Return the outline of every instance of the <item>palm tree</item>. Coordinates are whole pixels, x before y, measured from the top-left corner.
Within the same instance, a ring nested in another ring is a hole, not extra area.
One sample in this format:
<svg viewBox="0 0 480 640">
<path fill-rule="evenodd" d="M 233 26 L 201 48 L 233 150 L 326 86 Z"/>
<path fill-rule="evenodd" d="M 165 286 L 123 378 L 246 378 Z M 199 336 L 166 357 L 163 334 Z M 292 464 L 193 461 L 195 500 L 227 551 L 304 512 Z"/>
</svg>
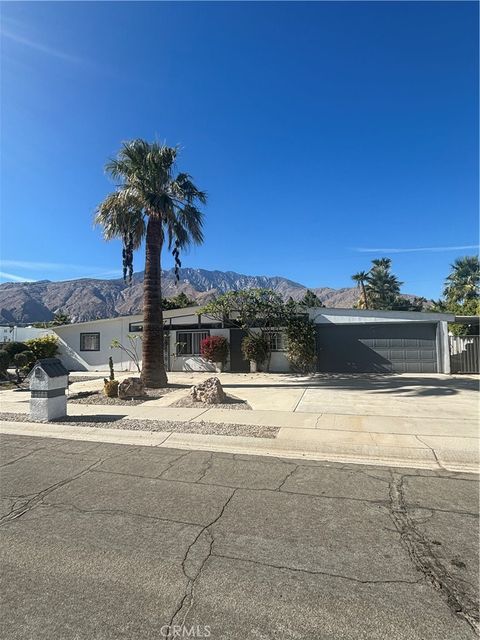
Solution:
<svg viewBox="0 0 480 640">
<path fill-rule="evenodd" d="M 461 258 L 457 258 L 451 266 L 452 271 L 446 279 L 444 294 L 446 298 L 452 302 L 459 303 L 474 299 L 479 297 L 480 265 L 478 256 L 466 256 Z"/>
<path fill-rule="evenodd" d="M 178 148 L 138 139 L 123 143 L 117 156 L 106 164 L 106 170 L 118 184 L 116 190 L 104 199 L 96 210 L 95 223 L 102 226 L 105 240 L 120 238 L 123 243 L 123 265 L 124 279 L 131 282 L 133 271 L 133 251 L 139 247 L 145 237 L 145 255 L 143 314 L 142 379 L 146 387 L 166 387 L 167 379 L 164 362 L 164 338 L 161 287 L 161 253 L 165 242 L 172 252 L 175 262 L 175 272 L 178 280 L 180 261 L 180 251 L 192 243 L 199 244 L 203 241 L 202 227 L 203 215 L 197 205 L 206 203 L 206 194 L 198 190 L 187 173 L 174 174 Z"/>
<path fill-rule="evenodd" d="M 395 308 L 396 303 L 400 294 L 400 288 L 403 283 L 390 271 L 391 261 L 388 257 L 372 260 L 372 268 L 368 273 L 366 279 L 366 291 L 373 309 L 384 309 L 386 310 Z"/>
<path fill-rule="evenodd" d="M 361 299 L 359 302 L 359 306 L 362 308 L 368 309 L 368 301 L 367 294 L 365 286 L 365 283 L 368 277 L 368 273 L 364 271 L 361 271 L 351 276 L 352 280 L 356 282 L 361 291 Z"/>
</svg>

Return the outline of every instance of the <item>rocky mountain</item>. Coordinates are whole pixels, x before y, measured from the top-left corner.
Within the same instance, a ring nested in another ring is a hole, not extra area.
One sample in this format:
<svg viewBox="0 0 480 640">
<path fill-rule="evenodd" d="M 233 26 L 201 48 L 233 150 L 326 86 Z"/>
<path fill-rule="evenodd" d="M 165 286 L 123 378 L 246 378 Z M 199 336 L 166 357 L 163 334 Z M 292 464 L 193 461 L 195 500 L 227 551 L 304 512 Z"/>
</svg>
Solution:
<svg viewBox="0 0 480 640">
<path fill-rule="evenodd" d="M 5 283 L 0 285 L 0 323 L 25 323 L 49 321 L 59 309 L 68 314 L 74 322 L 141 313 L 142 309 L 143 281 L 143 272 L 135 274 L 131 285 L 127 285 L 120 279 L 111 280 L 83 279 L 53 282 L 47 280 L 24 283 Z M 182 268 L 180 272 L 180 282 L 176 284 L 173 270 L 163 271 L 162 288 L 164 297 L 172 297 L 182 292 L 201 304 L 226 291 L 257 287 L 271 288 L 278 292 L 286 299 L 290 296 L 297 301 L 305 295 L 306 287 L 301 284 L 281 277 L 249 276 L 233 272 L 211 271 L 200 269 Z M 312 289 L 327 307 L 351 308 L 358 297 L 358 291 L 354 288 L 333 289 L 327 287 Z"/>
</svg>

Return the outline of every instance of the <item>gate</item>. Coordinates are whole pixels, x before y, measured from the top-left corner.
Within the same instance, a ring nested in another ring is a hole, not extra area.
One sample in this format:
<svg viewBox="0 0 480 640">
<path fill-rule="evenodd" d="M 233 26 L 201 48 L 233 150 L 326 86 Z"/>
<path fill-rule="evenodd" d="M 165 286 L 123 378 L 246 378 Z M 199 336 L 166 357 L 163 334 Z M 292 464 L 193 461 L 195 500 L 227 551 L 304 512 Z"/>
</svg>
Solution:
<svg viewBox="0 0 480 640">
<path fill-rule="evenodd" d="M 450 352 L 451 373 L 480 373 L 480 336 L 476 336 L 449 336 Z"/>
</svg>

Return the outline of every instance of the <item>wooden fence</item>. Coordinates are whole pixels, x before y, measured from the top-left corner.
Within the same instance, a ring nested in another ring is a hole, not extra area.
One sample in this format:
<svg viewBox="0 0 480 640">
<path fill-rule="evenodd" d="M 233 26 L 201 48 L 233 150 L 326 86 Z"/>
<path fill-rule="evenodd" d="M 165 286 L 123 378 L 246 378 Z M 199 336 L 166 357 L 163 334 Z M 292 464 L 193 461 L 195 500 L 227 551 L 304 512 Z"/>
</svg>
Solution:
<svg viewBox="0 0 480 640">
<path fill-rule="evenodd" d="M 480 373 L 480 336 L 450 336 L 450 351 L 451 373 Z"/>
</svg>

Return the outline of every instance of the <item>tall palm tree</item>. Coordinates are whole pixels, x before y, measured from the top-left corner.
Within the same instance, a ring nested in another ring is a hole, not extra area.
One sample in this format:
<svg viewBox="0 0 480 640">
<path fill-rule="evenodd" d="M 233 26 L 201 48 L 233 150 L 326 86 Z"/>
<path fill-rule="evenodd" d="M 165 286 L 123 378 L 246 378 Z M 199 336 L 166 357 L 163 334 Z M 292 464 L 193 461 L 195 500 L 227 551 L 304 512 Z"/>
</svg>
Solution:
<svg viewBox="0 0 480 640">
<path fill-rule="evenodd" d="M 366 284 L 366 289 L 372 308 L 379 309 L 392 309 L 394 308 L 400 294 L 400 288 L 402 284 L 395 275 L 391 273 L 391 260 L 388 258 L 372 259 L 372 269 L 367 273 Z"/>
<path fill-rule="evenodd" d="M 351 276 L 352 280 L 356 282 L 361 291 L 361 297 L 360 304 L 361 308 L 368 309 L 368 299 L 365 284 L 367 280 L 368 276 L 368 272 L 361 271 Z"/>
<path fill-rule="evenodd" d="M 461 258 L 457 258 L 451 266 L 452 271 L 446 279 L 444 294 L 447 299 L 455 303 L 465 302 L 479 297 L 480 269 L 480 264 L 478 256 L 466 256 Z"/>
<path fill-rule="evenodd" d="M 106 164 L 106 170 L 117 183 L 117 188 L 96 209 L 95 223 L 103 227 L 103 235 L 106 240 L 120 238 L 123 243 L 123 263 L 124 279 L 131 282 L 133 271 L 133 253 L 145 238 L 145 260 L 143 314 L 142 379 L 146 387 L 166 387 L 167 379 L 164 362 L 164 340 L 161 286 L 161 255 L 163 247 L 166 243 L 174 256 L 176 276 L 178 280 L 180 261 L 180 251 L 192 243 L 199 244 L 203 241 L 202 225 L 203 215 L 197 205 L 206 203 L 206 194 L 198 190 L 187 173 L 175 173 L 175 165 L 178 149 L 157 143 L 149 143 L 140 139 L 123 143 L 118 155 Z"/>
</svg>

